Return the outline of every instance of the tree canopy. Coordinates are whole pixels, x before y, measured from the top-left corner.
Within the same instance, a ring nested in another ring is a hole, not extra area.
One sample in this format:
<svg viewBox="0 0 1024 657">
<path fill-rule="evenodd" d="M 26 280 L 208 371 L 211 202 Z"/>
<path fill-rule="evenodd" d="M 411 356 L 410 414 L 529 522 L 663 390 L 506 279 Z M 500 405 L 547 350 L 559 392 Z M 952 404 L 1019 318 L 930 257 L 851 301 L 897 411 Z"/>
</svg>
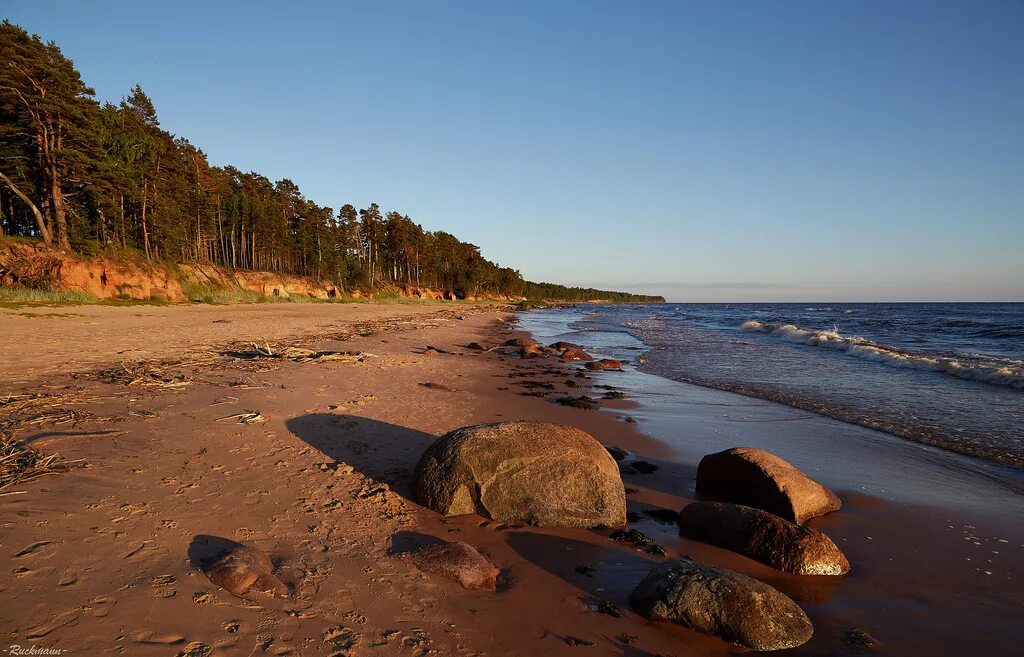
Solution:
<svg viewBox="0 0 1024 657">
<path fill-rule="evenodd" d="M 46 42 L 5 20 L 0 30 L 0 234 L 36 237 L 64 248 L 93 251 L 106 248 L 136 250 L 146 259 L 180 262 L 200 261 L 235 268 L 263 270 L 329 279 L 344 289 L 371 289 L 403 284 L 443 289 L 461 297 L 499 294 L 570 300 L 662 300 L 654 297 L 525 282 L 518 271 L 497 265 L 482 256 L 478 247 L 443 231 L 428 231 L 399 211 L 383 211 L 376 203 L 360 210 L 347 203 L 336 211 L 304 197 L 296 183 L 287 179 L 273 181 L 258 173 L 211 165 L 200 148 L 161 128 L 154 103 L 139 84 L 118 104 L 98 103 L 69 58 L 52 42 Z"/>
</svg>

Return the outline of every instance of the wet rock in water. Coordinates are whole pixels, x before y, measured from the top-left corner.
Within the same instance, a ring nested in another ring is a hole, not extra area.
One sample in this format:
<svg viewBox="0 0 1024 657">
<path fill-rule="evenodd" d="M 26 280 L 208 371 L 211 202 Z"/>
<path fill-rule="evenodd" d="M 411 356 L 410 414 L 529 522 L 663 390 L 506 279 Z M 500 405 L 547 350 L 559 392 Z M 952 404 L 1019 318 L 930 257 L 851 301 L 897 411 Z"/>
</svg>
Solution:
<svg viewBox="0 0 1024 657">
<path fill-rule="evenodd" d="M 600 406 L 597 400 L 585 395 L 583 396 L 567 396 L 561 397 L 556 400 L 560 405 L 583 409 L 586 410 L 597 410 Z"/>
<path fill-rule="evenodd" d="M 833 492 L 807 476 L 789 463 L 768 451 L 754 448 L 737 447 L 703 457 L 698 466 L 695 490 L 700 494 L 739 504 L 759 508 L 797 523 L 841 509 L 841 501 Z"/>
<path fill-rule="evenodd" d="M 655 567 L 630 594 L 630 604 L 639 613 L 652 620 L 666 620 L 756 650 L 777 650 L 795 647 L 806 643 L 813 635 L 813 627 L 806 615 L 791 599 L 768 585 L 741 574 L 691 561 L 669 561 Z"/>
<path fill-rule="evenodd" d="M 569 348 L 562 352 L 561 357 L 562 361 L 593 361 L 594 358 L 581 349 L 575 348 Z"/>
<path fill-rule="evenodd" d="M 598 371 L 609 370 L 614 371 L 621 370 L 622 364 L 620 361 L 606 358 L 586 363 L 585 368 Z"/>
<path fill-rule="evenodd" d="M 605 445 L 605 448 L 616 462 L 622 461 L 632 456 L 632 452 L 627 449 L 612 445 Z"/>
<path fill-rule="evenodd" d="M 476 513 L 502 523 L 590 528 L 598 526 L 621 527 L 626 523 L 624 490 L 615 461 L 598 441 L 588 434 L 574 427 L 544 422 L 513 421 L 465 427 L 442 436 L 428 448 L 417 465 L 414 482 L 414 495 L 419 503 L 447 516 Z"/>
<path fill-rule="evenodd" d="M 653 541 L 640 531 L 633 529 L 628 529 L 624 530 L 619 530 L 614 532 L 609 535 L 609 539 L 624 543 L 628 543 L 638 547 L 652 545 Z"/>
<path fill-rule="evenodd" d="M 612 391 L 608 391 L 603 394 L 603 398 L 609 400 L 615 400 L 624 399 L 626 396 L 624 392 L 613 390 Z"/>
<path fill-rule="evenodd" d="M 578 383 L 571 379 L 568 379 L 564 382 L 567 387 L 571 388 L 575 388 L 579 387 Z"/>
<path fill-rule="evenodd" d="M 628 416 L 623 419 L 627 423 L 637 423 L 638 421 L 637 419 L 631 416 Z"/>
<path fill-rule="evenodd" d="M 640 521 L 641 517 L 639 513 L 632 511 L 627 511 L 627 523 L 635 523 Z"/>
<path fill-rule="evenodd" d="M 212 583 L 238 596 L 253 590 L 264 592 L 280 597 L 288 596 L 288 588 L 274 573 L 273 563 L 266 554 L 254 547 L 239 544 L 235 544 L 219 555 L 203 565 L 202 569 Z"/>
<path fill-rule="evenodd" d="M 474 548 L 463 541 L 430 545 L 409 555 L 409 559 L 422 571 L 441 575 L 457 582 L 466 589 L 495 591 L 498 573 L 501 572 Z"/>
<path fill-rule="evenodd" d="M 559 352 L 563 352 L 570 349 L 583 350 L 582 346 L 569 342 L 563 341 L 559 341 L 549 345 L 549 348 L 553 349 Z"/>
<path fill-rule="evenodd" d="M 539 349 L 540 346 L 538 342 L 529 338 L 514 338 L 505 342 L 504 345 L 506 346 L 522 348 L 527 347 L 535 348 Z"/>
<path fill-rule="evenodd" d="M 644 509 L 643 513 L 653 519 L 660 524 L 669 525 L 673 525 L 677 523 L 679 513 L 670 509 Z"/>
<path fill-rule="evenodd" d="M 520 350 L 520 358 L 537 358 L 544 357 L 545 353 L 536 343 L 524 345 Z"/>
<path fill-rule="evenodd" d="M 856 650 L 863 650 L 874 649 L 880 645 L 877 639 L 863 629 L 857 628 L 851 628 L 846 631 L 843 642 L 845 645 Z"/>
<path fill-rule="evenodd" d="M 622 616 L 621 609 L 616 605 L 608 601 L 594 598 L 592 599 L 585 599 L 584 601 L 589 610 L 594 612 L 611 616 L 615 618 L 621 618 Z"/>
<path fill-rule="evenodd" d="M 643 474 L 651 474 L 659 470 L 660 466 L 644 460 L 631 461 L 630 466 L 637 472 Z"/>
<path fill-rule="evenodd" d="M 684 536 L 733 551 L 783 571 L 800 575 L 842 575 L 849 572 L 850 566 L 845 556 L 829 537 L 822 532 L 796 524 L 760 509 L 734 504 L 715 502 L 693 502 L 677 514 L 680 531 Z"/>
</svg>

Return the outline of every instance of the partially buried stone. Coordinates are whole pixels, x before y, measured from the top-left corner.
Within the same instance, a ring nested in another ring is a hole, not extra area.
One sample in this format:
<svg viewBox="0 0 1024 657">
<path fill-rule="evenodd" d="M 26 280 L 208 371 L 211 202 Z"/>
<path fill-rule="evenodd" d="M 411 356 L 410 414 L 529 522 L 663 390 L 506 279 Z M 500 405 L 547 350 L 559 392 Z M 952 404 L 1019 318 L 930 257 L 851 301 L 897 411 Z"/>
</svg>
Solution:
<svg viewBox="0 0 1024 657">
<path fill-rule="evenodd" d="M 650 619 L 671 621 L 692 629 L 756 650 L 777 650 L 795 647 L 806 643 L 813 634 L 813 627 L 806 615 L 790 598 L 768 585 L 739 573 L 691 561 L 669 561 L 655 567 L 630 594 L 630 604 L 639 613 Z"/>
<path fill-rule="evenodd" d="M 463 542 L 453 542 L 428 546 L 410 555 L 412 561 L 421 571 L 438 574 L 456 581 L 465 588 L 471 590 L 495 590 L 499 570 L 471 546 Z"/>
</svg>

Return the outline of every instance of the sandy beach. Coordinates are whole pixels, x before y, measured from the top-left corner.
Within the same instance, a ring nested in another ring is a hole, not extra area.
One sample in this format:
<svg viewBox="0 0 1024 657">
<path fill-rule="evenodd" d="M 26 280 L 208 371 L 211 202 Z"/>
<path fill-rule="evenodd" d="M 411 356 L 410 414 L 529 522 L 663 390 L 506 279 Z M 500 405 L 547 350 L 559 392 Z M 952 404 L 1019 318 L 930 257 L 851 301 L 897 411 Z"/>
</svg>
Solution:
<svg viewBox="0 0 1024 657">
<path fill-rule="evenodd" d="M 757 577 L 789 595 L 803 607 L 816 627 L 812 641 L 790 652 L 803 655 L 1011 654 L 1018 648 L 1024 532 L 1020 525 L 976 528 L 965 510 L 915 504 L 830 483 L 846 503 L 843 511 L 809 522 L 835 539 L 854 567 L 847 577 L 787 575 L 721 549 L 679 538 L 675 526 L 661 524 L 647 511 L 678 510 L 692 500 L 696 459 L 644 432 L 648 425 L 696 434 L 724 432 L 739 444 L 760 439 L 766 403 L 748 410 L 695 405 L 672 410 L 673 424 L 627 399 L 604 401 L 601 412 L 562 407 L 530 392 L 602 395 L 595 385 L 623 385 L 615 372 L 576 377 L 577 366 L 552 359 L 524 359 L 466 349 L 472 340 L 496 345 L 515 335 L 515 314 L 500 305 L 394 305 L 269 304 L 248 306 L 98 306 L 0 311 L 0 395 L 40 394 L 11 414 L 19 434 L 45 453 L 60 453 L 71 470 L 12 487 L 0 500 L 0 642 L 58 648 L 75 655 L 549 655 L 728 655 L 744 650 L 668 623 L 653 623 L 630 611 L 627 598 L 634 585 L 663 558 L 608 539 L 607 530 L 544 529 L 501 525 L 477 516 L 443 518 L 410 500 L 412 471 L 423 451 L 436 437 L 460 426 L 510 419 L 550 420 L 579 427 L 606 444 L 623 446 L 660 467 L 657 472 L 624 474 L 631 527 L 638 527 L 664 547 L 670 558 L 690 557 Z M 287 598 L 237 597 L 213 585 L 195 566 L 206 545 L 221 539 L 250 543 L 270 554 L 292 594 Z M 469 542 L 502 570 L 497 592 L 480 594 L 420 571 L 400 553 L 438 538 Z M 288 347 L 359 353 L 341 360 L 238 358 L 249 342 L 279 354 Z M 878 642 L 870 649 L 850 639 L 864 631 Z M 981 569 L 955 567 L 977 559 Z M 639 424 L 621 421 L 636 412 Z"/>
</svg>

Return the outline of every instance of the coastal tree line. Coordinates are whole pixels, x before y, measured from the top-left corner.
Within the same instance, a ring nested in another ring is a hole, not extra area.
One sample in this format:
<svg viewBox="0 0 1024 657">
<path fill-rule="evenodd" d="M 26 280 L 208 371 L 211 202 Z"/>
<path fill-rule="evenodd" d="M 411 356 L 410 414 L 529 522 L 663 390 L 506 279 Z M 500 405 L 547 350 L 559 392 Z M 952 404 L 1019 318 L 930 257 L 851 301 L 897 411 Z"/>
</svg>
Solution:
<svg viewBox="0 0 1024 657">
<path fill-rule="evenodd" d="M 264 270 L 330 279 L 344 289 L 374 289 L 399 284 L 432 287 L 465 296 L 492 293 L 563 299 L 656 300 L 634 295 L 527 282 L 516 270 L 498 265 L 481 256 L 479 248 L 443 231 L 426 231 L 407 215 L 372 204 L 360 210 L 348 203 L 335 210 L 305 198 L 296 184 L 288 179 L 273 181 L 258 173 L 211 165 L 199 147 L 162 129 L 152 100 L 137 84 L 120 103 L 99 103 L 74 66 L 54 42 L 45 42 L 6 20 L 0 28 L 0 234 L 39 238 L 56 246 L 89 254 L 114 250 L 135 253 L 151 261 L 208 262 L 231 268 Z"/>
</svg>

